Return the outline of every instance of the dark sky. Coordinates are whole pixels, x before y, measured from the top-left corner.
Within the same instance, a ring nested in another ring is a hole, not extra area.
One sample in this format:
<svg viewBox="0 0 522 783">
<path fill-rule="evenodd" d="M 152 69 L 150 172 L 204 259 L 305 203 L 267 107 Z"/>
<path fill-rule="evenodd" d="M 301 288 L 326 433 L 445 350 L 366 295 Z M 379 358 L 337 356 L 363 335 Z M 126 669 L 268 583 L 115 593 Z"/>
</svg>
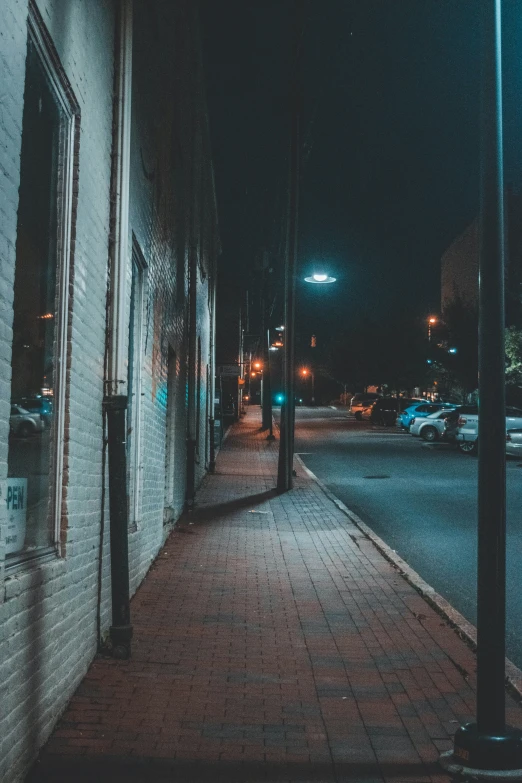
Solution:
<svg viewBox="0 0 522 783">
<path fill-rule="evenodd" d="M 477 215 L 479 200 L 479 110 L 480 36 L 477 0 L 311 0 L 307 3 L 301 74 L 303 101 L 303 150 L 299 242 L 299 280 L 319 264 L 339 278 L 328 290 L 298 282 L 299 318 L 319 332 L 368 316 L 385 321 L 389 313 L 403 307 L 418 316 L 440 309 L 440 256 L 449 243 Z M 270 251 L 277 278 L 287 172 L 289 55 L 293 0 L 201 0 L 210 116 L 223 252 L 221 263 L 221 321 L 235 309 L 236 294 L 245 287 L 255 288 L 254 268 L 264 249 Z M 506 181 L 518 187 L 521 177 L 522 109 L 522 0 L 504 2 L 504 64 Z"/>
</svg>

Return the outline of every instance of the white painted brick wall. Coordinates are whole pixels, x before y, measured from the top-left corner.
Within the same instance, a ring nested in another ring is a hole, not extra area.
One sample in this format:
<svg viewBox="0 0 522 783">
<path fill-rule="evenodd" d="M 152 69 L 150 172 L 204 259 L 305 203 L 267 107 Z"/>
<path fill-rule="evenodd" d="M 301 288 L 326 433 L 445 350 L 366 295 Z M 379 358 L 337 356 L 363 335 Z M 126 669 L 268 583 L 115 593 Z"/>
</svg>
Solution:
<svg viewBox="0 0 522 783">
<path fill-rule="evenodd" d="M 0 780 L 5 783 L 21 780 L 94 656 L 97 644 L 98 581 L 101 523 L 104 516 L 101 625 L 106 631 L 110 621 L 109 522 L 107 505 L 102 509 L 102 490 L 107 478 L 102 469 L 103 435 L 102 401 L 103 392 L 112 122 L 114 3 L 110 0 L 36 0 L 81 109 L 78 200 L 72 288 L 67 444 L 65 469 L 67 526 L 63 556 L 5 574 L 5 504 L 0 503 Z M 129 539 L 131 590 L 136 590 L 169 531 L 163 525 L 165 461 L 165 386 L 169 343 L 177 355 L 175 478 L 174 516 L 183 509 L 186 477 L 187 301 L 187 265 L 179 262 L 180 255 L 188 257 L 188 245 L 181 240 L 184 211 L 191 198 L 191 111 L 203 112 L 193 103 L 191 88 L 178 77 L 191 71 L 185 64 L 198 56 L 190 0 L 173 3 L 135 1 L 134 94 L 131 151 L 131 193 L 130 224 L 148 265 L 148 297 L 144 338 L 142 441 L 144 461 L 141 515 Z M 13 288 L 27 27 L 27 0 L 0 0 L 0 67 L 3 84 L 0 102 L 0 487 L 7 474 Z M 198 484 L 204 474 L 206 461 L 206 367 L 209 362 L 209 276 L 198 283 L 197 327 L 202 349 L 200 460 L 195 474 Z M 196 192 L 207 199 L 196 224 L 199 234 L 216 230 L 207 185 Z M 207 147 L 198 150 L 207 183 L 211 182 Z M 198 241 L 203 257 L 214 243 Z M 202 265 L 208 269 L 211 261 L 204 256 Z"/>
</svg>

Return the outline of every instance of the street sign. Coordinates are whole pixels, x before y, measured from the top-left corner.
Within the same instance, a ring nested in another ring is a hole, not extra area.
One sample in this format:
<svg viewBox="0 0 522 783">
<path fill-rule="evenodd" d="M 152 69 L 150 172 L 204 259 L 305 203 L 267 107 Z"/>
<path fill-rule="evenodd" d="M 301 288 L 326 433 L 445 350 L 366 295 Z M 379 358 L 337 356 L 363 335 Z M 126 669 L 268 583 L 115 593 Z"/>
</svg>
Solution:
<svg viewBox="0 0 522 783">
<path fill-rule="evenodd" d="M 238 377 L 240 374 L 240 369 L 238 365 L 232 364 L 225 364 L 217 367 L 217 374 L 220 375 L 234 377 Z"/>
</svg>

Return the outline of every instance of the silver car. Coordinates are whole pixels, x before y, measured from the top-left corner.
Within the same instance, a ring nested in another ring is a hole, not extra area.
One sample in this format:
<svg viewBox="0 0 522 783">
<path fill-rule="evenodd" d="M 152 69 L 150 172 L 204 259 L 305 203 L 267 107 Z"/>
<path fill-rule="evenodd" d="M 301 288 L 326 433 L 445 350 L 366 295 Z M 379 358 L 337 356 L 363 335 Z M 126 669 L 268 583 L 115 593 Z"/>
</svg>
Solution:
<svg viewBox="0 0 522 783">
<path fill-rule="evenodd" d="M 506 454 L 520 458 L 522 455 L 522 428 L 507 429 L 506 438 Z"/>
<path fill-rule="evenodd" d="M 456 436 L 459 449 L 464 453 L 474 455 L 478 453 L 478 408 L 463 406 L 460 411 Z M 506 407 L 506 431 L 515 429 L 522 428 L 522 410 L 517 408 Z"/>
<path fill-rule="evenodd" d="M 442 410 L 434 412 L 426 417 L 413 418 L 410 427 L 410 434 L 414 436 L 418 436 L 427 441 L 432 442 L 443 439 L 448 440 L 452 431 L 451 423 L 457 420 L 456 410 L 447 408 Z"/>
<path fill-rule="evenodd" d="M 10 430 L 11 434 L 20 437 L 26 437 L 41 432 L 44 428 L 44 422 L 39 413 L 31 413 L 24 408 L 18 405 L 11 405 L 10 420 Z"/>
</svg>

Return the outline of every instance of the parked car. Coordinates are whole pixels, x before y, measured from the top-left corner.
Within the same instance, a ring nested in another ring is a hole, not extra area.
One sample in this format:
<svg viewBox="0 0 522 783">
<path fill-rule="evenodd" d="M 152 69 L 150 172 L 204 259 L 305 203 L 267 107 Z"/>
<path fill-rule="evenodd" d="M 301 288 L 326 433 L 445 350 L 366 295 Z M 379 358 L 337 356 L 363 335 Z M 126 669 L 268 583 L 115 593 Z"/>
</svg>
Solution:
<svg viewBox="0 0 522 783">
<path fill-rule="evenodd" d="M 427 417 L 434 413 L 441 411 L 443 409 L 452 409 L 456 407 L 450 403 L 437 402 L 435 403 L 424 401 L 410 406 L 403 411 L 402 412 L 399 417 L 399 426 L 406 430 L 409 430 L 413 417 L 417 420 L 420 418 Z"/>
<path fill-rule="evenodd" d="M 361 420 L 363 410 L 369 407 L 373 402 L 381 397 L 381 395 L 374 393 L 356 393 L 352 398 L 350 404 L 349 411 L 354 415 L 357 420 Z"/>
<path fill-rule="evenodd" d="M 51 398 L 38 395 L 31 397 L 21 397 L 19 402 L 21 406 L 31 413 L 36 413 L 40 414 L 45 426 L 49 427 L 51 423 L 53 410 L 53 402 Z"/>
<path fill-rule="evenodd" d="M 522 428 L 514 428 L 512 429 L 508 429 L 506 435 L 506 454 L 520 458 L 522 455 Z"/>
<path fill-rule="evenodd" d="M 425 440 L 431 442 L 439 440 L 454 440 L 456 424 L 458 420 L 459 414 L 458 409 L 448 409 L 446 408 L 430 414 L 425 417 L 419 417 L 415 416 L 412 420 L 410 426 L 410 435 L 417 437 L 421 437 Z"/>
<path fill-rule="evenodd" d="M 478 449 L 478 429 L 479 415 L 477 406 L 462 406 L 459 412 L 458 426 L 456 432 L 456 439 L 460 450 L 464 453 L 473 455 L 477 453 Z M 522 428 L 522 409 L 511 407 L 506 407 L 506 431 L 509 430 Z"/>
<path fill-rule="evenodd" d="M 400 413 L 415 403 L 423 401 L 417 399 L 397 397 L 387 397 L 376 400 L 373 404 L 369 416 L 371 422 L 385 426 L 391 426 L 395 424 Z"/>
<path fill-rule="evenodd" d="M 16 404 L 12 404 L 10 414 L 10 433 L 15 436 L 22 437 L 27 437 L 42 431 L 44 428 L 44 422 L 40 414 L 30 412 L 24 408 Z"/>
</svg>

